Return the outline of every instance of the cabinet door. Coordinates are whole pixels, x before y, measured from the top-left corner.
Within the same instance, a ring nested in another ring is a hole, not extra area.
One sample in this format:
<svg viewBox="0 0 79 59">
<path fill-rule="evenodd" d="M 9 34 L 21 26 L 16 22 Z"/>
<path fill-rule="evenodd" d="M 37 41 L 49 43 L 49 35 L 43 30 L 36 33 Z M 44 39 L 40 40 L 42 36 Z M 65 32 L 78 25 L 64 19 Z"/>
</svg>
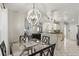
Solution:
<svg viewBox="0 0 79 59">
<path fill-rule="evenodd" d="M 61 49 L 65 46 L 62 45 L 64 45 L 63 41 L 64 42 L 63 40 L 62 42 L 63 36 L 62 34 L 59 34 L 57 39 L 57 43 L 58 47 L 56 48 Z"/>
<path fill-rule="evenodd" d="M 71 25 L 70 28 L 70 32 L 69 33 L 71 41 L 72 40 L 76 40 L 77 30 L 77 26 L 75 25 Z"/>
<path fill-rule="evenodd" d="M 56 43 L 57 42 L 57 38 L 56 34 L 50 34 L 50 43 Z"/>
</svg>

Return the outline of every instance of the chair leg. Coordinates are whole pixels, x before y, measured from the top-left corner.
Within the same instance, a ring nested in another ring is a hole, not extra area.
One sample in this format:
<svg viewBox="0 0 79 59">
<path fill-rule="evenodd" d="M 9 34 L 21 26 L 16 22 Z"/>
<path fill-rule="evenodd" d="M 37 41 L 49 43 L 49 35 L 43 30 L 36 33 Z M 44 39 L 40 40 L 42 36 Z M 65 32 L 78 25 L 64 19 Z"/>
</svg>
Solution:
<svg viewBox="0 0 79 59">
<path fill-rule="evenodd" d="M 31 53 L 33 53 L 33 49 L 31 47 Z"/>
<path fill-rule="evenodd" d="M 29 54 L 29 49 L 28 51 L 28 56 Z"/>
<path fill-rule="evenodd" d="M 25 51 L 25 48 L 21 54 L 19 55 L 22 56 L 22 55 Z"/>
</svg>

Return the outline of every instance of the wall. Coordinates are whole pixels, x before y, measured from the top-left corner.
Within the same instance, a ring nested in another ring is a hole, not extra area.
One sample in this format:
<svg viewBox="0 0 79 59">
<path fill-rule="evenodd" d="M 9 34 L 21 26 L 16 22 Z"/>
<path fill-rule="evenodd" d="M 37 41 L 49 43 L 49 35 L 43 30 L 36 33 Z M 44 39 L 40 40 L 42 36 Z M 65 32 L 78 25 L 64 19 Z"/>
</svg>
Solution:
<svg viewBox="0 0 79 59">
<path fill-rule="evenodd" d="M 13 11 L 9 10 L 8 14 L 9 12 L 8 17 L 9 15 L 8 20 L 9 18 L 8 25 L 8 29 L 9 31 L 8 32 L 9 42 L 11 42 L 19 40 L 19 36 L 22 35 L 23 35 L 24 31 L 24 26 L 25 14 L 17 12 L 18 11 Z M 43 24 L 50 21 L 48 20 L 50 19 L 48 19 L 42 15 L 42 19 L 41 17 L 40 22 L 44 23 Z M 62 32 L 64 30 L 63 26 L 64 27 L 62 24 L 64 23 L 59 24 L 61 25 L 60 28 Z M 58 20 L 60 18 L 62 18 L 60 17 L 58 18 L 56 19 Z M 53 17 L 53 16 L 52 15 L 52 17 Z M 51 21 L 51 23 L 52 23 L 52 22 Z"/>
<path fill-rule="evenodd" d="M 9 41 L 11 42 L 19 40 L 19 36 L 23 34 L 24 32 L 24 14 L 16 12 L 11 11 L 10 10 L 8 15 L 9 15 L 8 19 L 9 17 L 9 23 L 8 21 L 9 25 L 9 33 L 8 31 L 9 35 L 8 33 L 9 37 Z"/>
</svg>

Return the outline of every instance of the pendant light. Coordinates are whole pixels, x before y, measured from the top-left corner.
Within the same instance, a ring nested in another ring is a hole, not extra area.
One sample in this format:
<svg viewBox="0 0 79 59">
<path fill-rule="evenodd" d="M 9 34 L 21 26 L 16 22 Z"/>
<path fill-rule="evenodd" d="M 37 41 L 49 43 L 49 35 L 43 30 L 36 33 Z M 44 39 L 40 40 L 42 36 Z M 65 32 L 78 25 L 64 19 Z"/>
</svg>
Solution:
<svg viewBox="0 0 79 59">
<path fill-rule="evenodd" d="M 33 8 L 28 12 L 27 17 L 28 22 L 32 25 L 35 25 L 39 22 L 41 15 L 40 11 L 35 8 L 35 3 L 33 3 Z"/>
</svg>

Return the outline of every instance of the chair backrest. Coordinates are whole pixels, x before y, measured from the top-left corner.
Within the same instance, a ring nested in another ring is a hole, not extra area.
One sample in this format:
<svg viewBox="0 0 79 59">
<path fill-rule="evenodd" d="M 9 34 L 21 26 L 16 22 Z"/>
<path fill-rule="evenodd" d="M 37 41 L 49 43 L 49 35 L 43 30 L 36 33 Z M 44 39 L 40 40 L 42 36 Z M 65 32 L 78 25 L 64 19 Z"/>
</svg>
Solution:
<svg viewBox="0 0 79 59">
<path fill-rule="evenodd" d="M 25 44 L 26 40 L 26 38 L 23 34 L 23 36 L 20 36 L 19 39 L 20 43 L 24 42 Z"/>
<path fill-rule="evenodd" d="M 42 42 L 46 44 L 50 44 L 50 37 L 48 36 L 42 36 Z"/>
<path fill-rule="evenodd" d="M 3 41 L 0 46 L 1 50 L 3 56 L 6 56 L 6 46 L 4 42 L 5 41 Z"/>
</svg>

